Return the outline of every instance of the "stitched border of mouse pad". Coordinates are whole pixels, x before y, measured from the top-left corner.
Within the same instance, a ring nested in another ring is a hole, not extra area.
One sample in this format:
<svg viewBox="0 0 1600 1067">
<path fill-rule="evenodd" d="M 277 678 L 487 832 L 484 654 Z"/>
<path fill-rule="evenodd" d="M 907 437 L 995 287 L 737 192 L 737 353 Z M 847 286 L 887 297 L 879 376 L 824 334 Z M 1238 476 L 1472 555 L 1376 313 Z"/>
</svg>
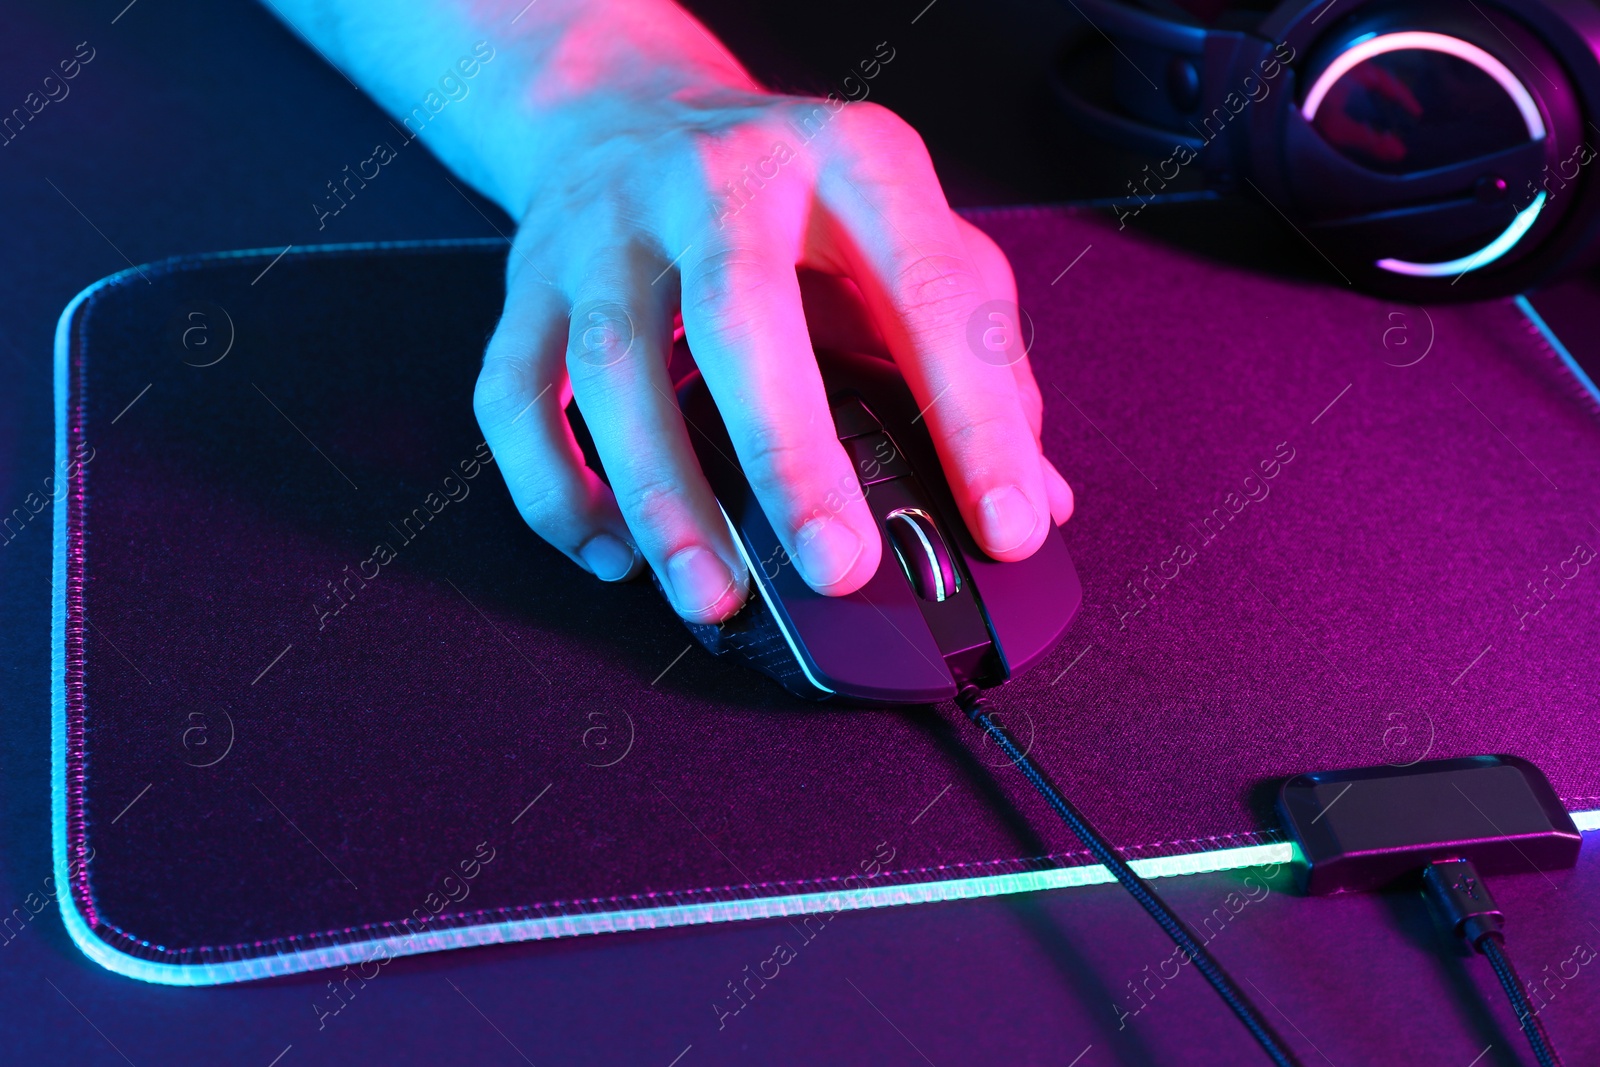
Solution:
<svg viewBox="0 0 1600 1067">
<path fill-rule="evenodd" d="M 591 933 L 804 914 L 986 896 L 1109 882 L 1106 870 L 1075 853 L 907 870 L 852 887 L 814 888 L 839 879 L 818 879 L 809 885 L 764 884 L 645 894 L 603 902 L 583 901 L 560 913 L 494 921 L 472 921 L 420 930 L 387 923 L 400 932 L 385 936 L 312 935 L 306 947 L 229 960 L 171 963 L 146 958 L 113 945 L 85 918 L 79 897 L 88 900 L 87 868 L 72 848 L 82 844 L 82 813 L 72 810 L 82 791 L 84 708 L 71 704 L 71 675 L 83 672 L 81 645 L 74 649 L 72 636 L 83 632 L 81 612 L 83 493 L 79 474 L 63 507 L 55 508 L 52 631 L 52 803 L 55 879 L 70 891 L 58 894 L 67 932 L 86 955 L 112 971 L 153 982 L 189 985 L 224 983 L 448 948 Z M 98 293 L 141 272 L 191 268 L 210 262 L 247 262 L 268 267 L 282 254 L 275 249 L 182 258 L 113 275 L 80 292 L 61 315 L 55 342 L 56 450 L 58 470 L 68 470 L 73 454 L 69 405 L 75 322 Z M 1136 859 L 1133 866 L 1147 877 L 1222 870 L 1290 861 L 1291 848 L 1269 831 L 1233 836 L 1234 847 L 1207 847 L 1221 842 L 1190 841 L 1190 850 Z M 493 239 L 311 247 L 298 250 L 295 257 L 426 248 L 490 248 L 503 243 Z M 1575 818 L 1582 829 L 1600 828 L 1600 812 L 1579 812 Z M 1523 302 L 1522 311 L 1540 325 Z"/>
</svg>

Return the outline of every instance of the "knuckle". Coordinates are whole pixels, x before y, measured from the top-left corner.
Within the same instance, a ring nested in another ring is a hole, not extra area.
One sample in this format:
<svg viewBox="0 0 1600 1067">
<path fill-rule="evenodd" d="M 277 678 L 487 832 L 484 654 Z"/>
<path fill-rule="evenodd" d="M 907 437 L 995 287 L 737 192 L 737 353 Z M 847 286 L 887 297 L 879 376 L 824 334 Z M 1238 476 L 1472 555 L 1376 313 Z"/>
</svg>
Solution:
<svg viewBox="0 0 1600 1067">
<path fill-rule="evenodd" d="M 595 371 L 620 363 L 633 352 L 637 338 L 634 320 L 626 307 L 616 302 L 595 302 L 575 307 L 571 314 L 566 355 L 568 374 L 581 379 Z"/>
<path fill-rule="evenodd" d="M 776 273 L 769 255 L 758 248 L 754 241 L 742 241 L 715 248 L 698 261 L 692 276 L 701 292 L 697 295 L 702 299 L 724 297 L 736 290 L 743 290 L 753 285 L 769 284 Z"/>
<path fill-rule="evenodd" d="M 826 465 L 818 450 L 809 443 L 769 432 L 762 432 L 740 450 L 745 470 L 752 487 L 758 494 L 766 496 L 787 496 L 811 481 Z"/>
<path fill-rule="evenodd" d="M 685 141 L 686 155 L 698 169 L 702 180 L 711 181 L 719 177 L 726 178 L 742 164 L 748 162 L 753 154 L 759 154 L 770 148 L 772 138 L 784 128 L 779 120 L 785 113 L 785 105 L 778 105 L 770 115 L 763 113 L 758 116 L 744 117 L 730 125 L 720 125 L 695 129 Z"/>
<path fill-rule="evenodd" d="M 1016 436 L 1016 421 L 1014 417 L 1000 412 L 989 411 L 959 417 L 943 427 L 944 435 L 959 456 L 969 460 L 984 456 L 1010 455 L 1012 444 Z"/>
<path fill-rule="evenodd" d="M 558 532 L 577 512 L 577 501 L 559 482 L 548 479 L 519 479 L 513 494 L 519 513 L 530 528 L 551 543 L 558 543 Z"/>
<path fill-rule="evenodd" d="M 1043 415 L 1043 400 L 1037 389 L 1023 391 L 1021 399 L 1024 407 L 1024 413 L 1028 420 L 1030 426 L 1036 437 L 1042 425 Z"/>
<path fill-rule="evenodd" d="M 496 421 L 518 402 L 522 394 L 521 375 L 513 368 L 500 363 L 486 365 L 476 380 L 473 396 L 473 410 L 480 423 Z"/>
<path fill-rule="evenodd" d="M 659 530 L 670 528 L 687 509 L 683 480 L 664 470 L 644 472 L 629 479 L 628 483 L 617 495 L 618 504 L 628 521 L 629 526 L 636 530 Z"/>
<path fill-rule="evenodd" d="M 782 120 L 782 126 L 805 142 L 828 132 L 836 118 L 843 112 L 854 108 L 844 108 L 841 101 L 809 96 L 795 96 L 783 103 L 779 110 Z"/>
<path fill-rule="evenodd" d="M 1018 398 L 1022 405 L 1024 413 L 1035 425 L 1042 416 L 1044 408 L 1043 396 L 1032 374 L 1024 362 L 1020 361 L 1013 368 L 1013 378 Z"/>
<path fill-rule="evenodd" d="M 505 267 L 505 282 L 508 293 L 520 290 L 540 293 L 548 298 L 559 299 L 559 292 L 537 264 L 547 261 L 553 249 L 550 220 L 545 219 L 527 218 L 520 223 L 512 240 Z"/>
<path fill-rule="evenodd" d="M 850 105 L 845 109 L 850 127 L 857 136 L 871 143 L 876 147 L 888 149 L 896 153 L 913 153 L 923 157 L 928 153 L 923 138 L 912 126 L 890 109 L 876 102 L 864 101 Z"/>
<path fill-rule="evenodd" d="M 990 291 L 998 295 L 1009 295 L 1014 301 L 1016 290 L 1015 276 L 1008 258 L 1004 252 L 992 238 L 981 230 L 963 221 L 962 240 L 980 275 L 988 281 Z"/>
<path fill-rule="evenodd" d="M 780 278 L 769 256 L 746 242 L 716 248 L 696 263 L 683 288 L 682 305 L 684 313 L 709 323 L 715 330 L 734 327 L 740 321 L 736 309 L 740 302 L 777 284 Z"/>
<path fill-rule="evenodd" d="M 981 288 L 980 281 L 964 258 L 950 253 L 934 253 L 909 259 L 897 268 L 892 279 L 892 288 L 904 313 L 925 318 L 932 315 L 942 324 L 945 318 L 964 318 L 970 311 Z"/>
<path fill-rule="evenodd" d="M 577 292 L 601 289 L 614 292 L 625 289 L 639 269 L 642 250 L 631 234 L 608 233 L 593 236 L 581 253 L 569 257 L 561 277 L 569 291 Z"/>
</svg>

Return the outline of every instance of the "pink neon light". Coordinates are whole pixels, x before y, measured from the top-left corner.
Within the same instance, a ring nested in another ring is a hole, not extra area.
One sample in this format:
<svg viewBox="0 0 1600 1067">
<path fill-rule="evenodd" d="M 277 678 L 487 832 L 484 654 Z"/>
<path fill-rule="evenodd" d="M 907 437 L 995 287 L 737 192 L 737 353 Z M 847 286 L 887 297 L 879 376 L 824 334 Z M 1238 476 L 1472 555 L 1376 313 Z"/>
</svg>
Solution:
<svg viewBox="0 0 1600 1067">
<path fill-rule="evenodd" d="M 1405 31 L 1380 35 L 1361 42 L 1339 55 L 1312 85 L 1302 106 L 1302 114 L 1308 122 L 1312 121 L 1333 84 L 1355 66 L 1378 55 L 1401 50 L 1433 51 L 1451 55 L 1470 63 L 1494 79 L 1512 99 L 1524 120 L 1530 140 L 1542 140 L 1546 135 L 1546 128 L 1536 103 L 1522 82 L 1501 62 L 1491 54 L 1468 42 L 1443 34 L 1419 31 Z"/>
</svg>

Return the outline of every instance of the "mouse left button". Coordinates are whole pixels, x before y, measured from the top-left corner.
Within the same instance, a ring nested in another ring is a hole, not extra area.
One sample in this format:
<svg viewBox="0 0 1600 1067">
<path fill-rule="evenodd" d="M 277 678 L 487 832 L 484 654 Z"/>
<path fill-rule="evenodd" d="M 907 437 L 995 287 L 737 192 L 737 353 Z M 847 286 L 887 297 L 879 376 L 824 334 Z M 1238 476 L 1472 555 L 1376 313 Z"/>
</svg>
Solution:
<svg viewBox="0 0 1600 1067">
<path fill-rule="evenodd" d="M 838 439 L 843 440 L 874 433 L 882 433 L 883 427 L 858 396 L 851 394 L 840 394 L 830 399 L 830 409 L 837 432 Z"/>
<path fill-rule="evenodd" d="M 881 482 L 909 476 L 912 472 L 910 466 L 887 434 L 880 432 L 846 439 L 841 442 L 852 462 L 857 477 L 864 487 Z"/>
</svg>

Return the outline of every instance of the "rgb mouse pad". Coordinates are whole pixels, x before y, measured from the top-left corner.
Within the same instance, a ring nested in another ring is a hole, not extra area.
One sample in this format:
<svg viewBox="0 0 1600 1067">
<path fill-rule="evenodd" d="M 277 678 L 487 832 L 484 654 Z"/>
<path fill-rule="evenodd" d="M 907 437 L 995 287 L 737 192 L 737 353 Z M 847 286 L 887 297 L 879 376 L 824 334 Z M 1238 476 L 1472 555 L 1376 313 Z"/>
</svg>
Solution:
<svg viewBox="0 0 1600 1067">
<path fill-rule="evenodd" d="M 869 711 L 801 703 L 768 679 L 702 652 L 648 582 L 603 586 L 540 542 L 519 520 L 470 409 L 475 373 L 502 298 L 503 242 L 290 250 L 180 259 L 107 278 L 66 309 L 57 341 L 58 473 L 67 506 L 56 508 L 53 773 L 56 870 L 67 927 L 83 951 L 112 970 L 157 982 L 217 983 L 469 944 L 933 900 L 1078 884 L 1102 878 L 997 751 L 969 747 L 953 707 Z M 1287 857 L 1272 825 L 1270 781 L 1308 770 L 1500 751 L 1543 766 L 1570 811 L 1600 807 L 1600 735 L 1592 727 L 1599 676 L 1600 422 L 1591 402 L 1512 302 L 1426 310 L 1226 268 L 1115 230 L 1094 216 L 1052 209 L 977 214 L 1015 264 L 1046 409 L 1045 448 L 1079 496 L 1065 534 L 1084 586 L 1084 606 L 1056 652 L 994 698 L 1014 732 L 1094 821 L 1149 874 L 1225 868 Z"/>
</svg>

